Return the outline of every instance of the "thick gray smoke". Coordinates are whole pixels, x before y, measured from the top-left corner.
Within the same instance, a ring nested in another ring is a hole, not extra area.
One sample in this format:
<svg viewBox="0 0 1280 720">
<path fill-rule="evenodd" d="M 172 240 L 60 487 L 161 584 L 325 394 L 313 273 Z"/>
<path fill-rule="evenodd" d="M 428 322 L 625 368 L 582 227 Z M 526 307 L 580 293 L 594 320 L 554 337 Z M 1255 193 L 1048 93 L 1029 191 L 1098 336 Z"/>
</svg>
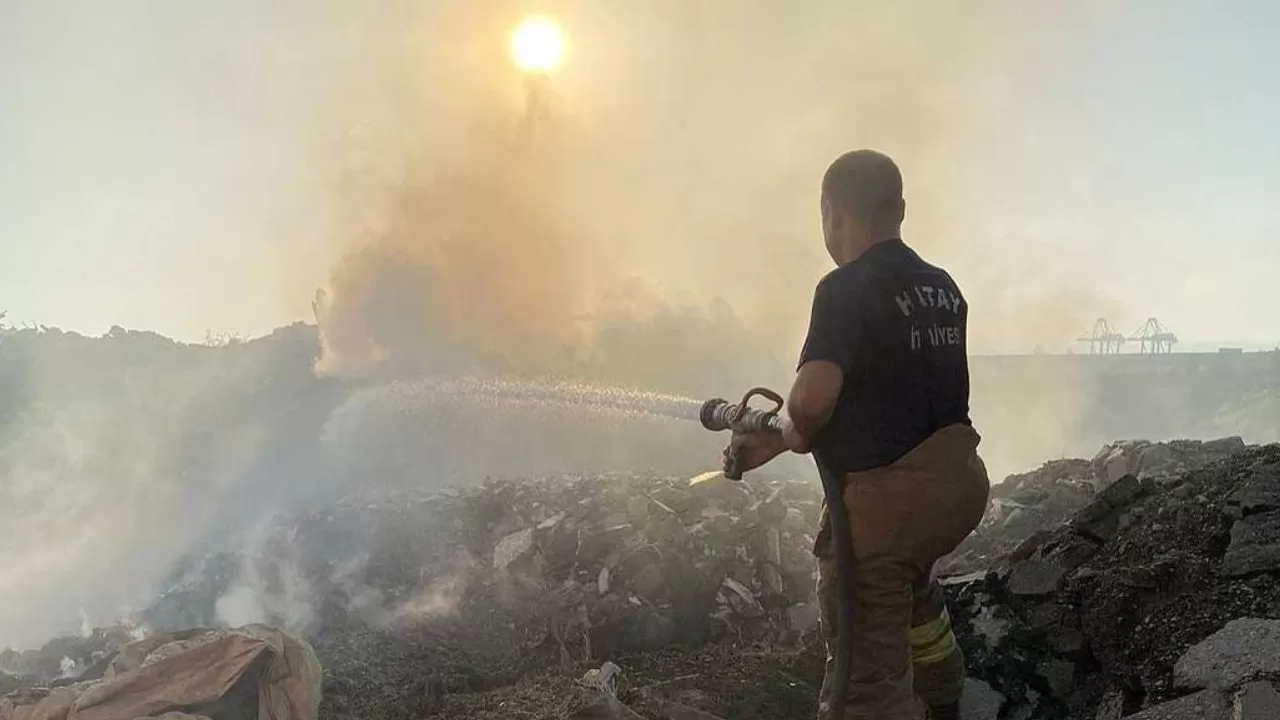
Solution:
<svg viewBox="0 0 1280 720">
<path fill-rule="evenodd" d="M 972 304 L 971 348 L 976 352 L 1060 351 L 1097 317 L 1120 310 L 1097 286 L 1057 274 L 1036 245 L 1011 236 L 998 202 L 1002 111 L 1023 96 L 1052 62 L 1036 39 L 1048 31 L 1071 34 L 1091 17 L 1087 7 L 1053 10 L 982 1 L 951 9 L 932 3 L 860 4 L 813 2 L 800 11 L 787 3 L 662 0 L 638 10 L 622 2 L 558 2 L 544 8 L 561 20 L 572 43 L 565 66 L 545 83 L 534 86 L 508 65 L 501 46 L 522 5 L 437 2 L 423 16 L 401 17 L 393 52 L 375 55 L 356 83 L 361 101 L 343 106 L 353 130 L 334 142 L 334 152 L 349 159 L 336 205 L 336 242 L 347 250 L 315 304 L 324 348 L 319 370 L 339 375 L 487 372 L 575 377 L 698 395 L 730 395 L 751 384 L 786 386 L 805 327 L 812 287 L 829 266 L 819 236 L 816 185 L 828 161 L 844 150 L 868 145 L 890 152 L 905 169 L 908 196 L 907 239 L 955 274 Z M 1056 373 L 1052 382 L 1029 384 L 1043 393 L 1034 422 L 1002 410 L 1029 386 L 975 378 L 975 412 L 996 468 L 1012 470 L 1075 446 L 1085 410 L 1078 377 Z"/>
<path fill-rule="evenodd" d="M 979 351 L 1059 350 L 1113 305 L 1094 288 L 1057 275 L 1007 231 L 991 195 L 999 165 L 1000 113 L 1046 68 L 1035 39 L 1048 27 L 1066 34 L 1082 21 L 1081 10 L 1011 10 L 1009 3 L 985 2 L 949 9 L 933 3 L 860 4 L 812 2 L 802 12 L 784 2 L 661 1 L 637 9 L 623 2 L 556 2 L 545 8 L 562 21 L 572 43 L 564 68 L 533 90 L 501 53 L 506 32 L 520 15 L 520 3 L 438 2 L 397 29 L 376 26 L 394 38 L 354 81 L 360 101 L 342 106 L 353 131 L 334 141 L 334 152 L 349 159 L 337 203 L 336 243 L 347 248 L 316 308 L 326 343 L 323 370 L 347 374 L 381 366 L 445 369 L 460 367 L 577 374 L 610 350 L 612 336 L 659 317 L 647 347 L 628 346 L 631 364 L 666 364 L 674 354 L 688 369 L 715 363 L 732 377 L 767 351 L 782 361 L 757 382 L 783 383 L 803 331 L 812 287 L 828 266 L 818 233 L 817 182 L 828 161 L 850 147 L 878 147 L 897 157 L 908 178 L 907 239 L 953 270 L 974 304 L 973 347 Z M 706 354 L 679 353 L 663 336 L 713 327 L 727 347 L 701 347 Z M 669 377 L 628 378 L 661 383 Z"/>
</svg>

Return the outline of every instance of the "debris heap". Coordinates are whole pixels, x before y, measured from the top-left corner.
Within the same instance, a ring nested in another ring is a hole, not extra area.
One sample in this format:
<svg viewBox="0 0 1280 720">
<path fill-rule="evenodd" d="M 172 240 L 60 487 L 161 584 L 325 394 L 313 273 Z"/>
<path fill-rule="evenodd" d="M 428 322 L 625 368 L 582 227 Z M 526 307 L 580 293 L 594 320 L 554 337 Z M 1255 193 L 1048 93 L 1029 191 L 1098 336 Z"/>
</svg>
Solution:
<svg viewBox="0 0 1280 720">
<path fill-rule="evenodd" d="M 948 579 L 951 604 L 977 687 L 1002 710 L 999 718 L 1077 718 L 1090 720 L 1184 718 L 1263 720 L 1280 716 L 1280 699 L 1271 683 L 1280 678 L 1280 445 L 1245 450 L 1180 476 L 1121 476 L 1096 495 L 1064 525 L 1032 534 L 994 570 Z"/>
<path fill-rule="evenodd" d="M 248 551 L 195 557 L 176 575 L 174 586 L 141 618 L 147 625 L 166 628 L 217 623 L 232 609 L 250 606 L 264 615 L 239 620 L 265 620 L 300 629 L 312 640 L 329 675 L 325 696 L 325 717 L 410 717 L 447 712 L 460 717 L 455 696 L 502 688 L 551 667 L 567 677 L 610 660 L 676 647 L 691 648 L 719 642 L 794 646 L 817 625 L 811 550 L 822 496 L 815 483 L 759 478 L 743 483 L 634 474 L 491 482 L 478 488 L 448 493 L 351 496 L 332 507 L 281 520 L 260 546 Z"/>
<path fill-rule="evenodd" d="M 423 718 L 812 718 L 821 662 L 816 635 L 811 547 L 821 499 L 818 484 L 759 476 L 742 483 L 635 474 L 488 482 L 447 493 L 362 492 L 332 504 L 279 519 L 236 551 L 192 555 L 176 570 L 170 589 L 134 621 L 152 631 L 266 622 L 300 633 L 312 644 L 326 672 L 320 717 L 327 720 Z M 996 487 L 984 526 L 951 561 L 962 570 L 943 579 L 971 675 L 963 707 L 968 720 L 1150 720 L 1185 717 L 1257 720 L 1277 717 L 1280 641 L 1280 446 L 1248 447 L 1230 439 L 1208 443 L 1115 443 L 1090 460 L 1059 460 Z M 0 654 L 0 689 L 73 682 L 85 667 L 100 666 L 130 634 L 127 628 L 51 643 L 39 652 Z"/>
<path fill-rule="evenodd" d="M 1143 440 L 1115 442 L 1102 447 L 1092 460 L 1066 459 L 1049 461 L 1034 471 L 1012 475 L 993 487 L 988 509 L 981 526 L 942 564 L 941 571 L 958 574 L 980 570 L 998 562 L 1037 531 L 1054 528 L 1066 521 L 1119 478 L 1129 474 L 1148 481 L 1169 482 L 1187 472 L 1227 457 L 1246 447 L 1241 437 L 1228 437 L 1211 441 L 1178 440 L 1158 443 Z"/>
</svg>

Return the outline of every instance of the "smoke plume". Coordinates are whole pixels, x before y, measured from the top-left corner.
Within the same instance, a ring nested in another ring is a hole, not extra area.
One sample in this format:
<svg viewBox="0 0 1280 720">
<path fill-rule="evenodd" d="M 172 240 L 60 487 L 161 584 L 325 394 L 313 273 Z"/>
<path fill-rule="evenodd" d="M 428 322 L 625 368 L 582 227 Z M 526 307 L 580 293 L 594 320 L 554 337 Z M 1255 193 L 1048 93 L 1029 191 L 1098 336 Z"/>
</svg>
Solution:
<svg viewBox="0 0 1280 720">
<path fill-rule="evenodd" d="M 963 12 L 913 2 L 875 8 L 818 2 L 799 14 L 780 3 L 648 2 L 641 13 L 618 3 L 554 2 L 573 43 L 565 68 L 542 83 L 502 65 L 503 32 L 519 17 L 518 4 L 506 2 L 481 14 L 458 2 L 436 3 L 429 19 L 407 25 L 397 51 L 371 61 L 361 103 L 347 109 L 352 131 L 334 139 L 333 151 L 349 159 L 335 203 L 336 241 L 346 249 L 315 305 L 324 340 L 323 373 L 477 370 L 609 376 L 608 364 L 661 365 L 673 354 L 669 335 L 714 329 L 720 341 L 679 356 L 684 367 L 770 363 L 770 371 L 753 382 L 783 382 L 803 332 L 813 285 L 828 268 L 817 223 L 817 182 L 828 161 L 852 147 L 877 147 L 897 157 L 908 180 L 907 240 L 953 271 L 973 304 L 975 351 L 1061 351 L 1102 312 L 1115 309 L 1092 285 L 1053 275 L 1049 249 L 1014 236 L 999 210 L 1002 110 L 1017 102 L 1046 60 L 1030 37 L 1053 24 L 1066 33 L 1082 19 L 1067 11 L 1014 12 L 997 1 L 967 6 Z M 650 334 L 621 353 L 610 345 L 639 326 Z"/>
</svg>

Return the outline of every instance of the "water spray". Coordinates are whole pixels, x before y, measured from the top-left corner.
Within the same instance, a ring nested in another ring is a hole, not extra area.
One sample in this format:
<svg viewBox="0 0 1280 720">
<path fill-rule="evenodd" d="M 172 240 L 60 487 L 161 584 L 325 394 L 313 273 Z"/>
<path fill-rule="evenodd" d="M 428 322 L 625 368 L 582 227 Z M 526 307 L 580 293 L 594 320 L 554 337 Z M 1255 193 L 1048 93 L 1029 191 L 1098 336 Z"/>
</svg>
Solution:
<svg viewBox="0 0 1280 720">
<path fill-rule="evenodd" d="M 848 511 L 844 499 L 843 477 L 827 468 L 815 454 L 815 460 L 823 487 L 837 568 L 836 582 L 839 599 L 836 622 L 837 647 L 833 670 L 830 715 L 831 720 L 843 720 L 852 656 L 852 640 L 851 611 L 854 600 L 852 578 L 854 566 Z M 699 413 L 699 419 L 705 428 L 712 431 L 730 430 L 735 434 L 768 433 L 783 434 L 790 422 L 782 416 L 784 401 L 779 394 L 767 388 L 757 387 L 748 391 L 739 403 L 733 404 L 722 398 L 714 398 L 704 402 Z M 738 457 L 732 449 L 725 459 L 724 476 L 731 480 L 741 480 L 743 474 Z M 774 403 L 773 409 L 763 410 L 750 407 L 749 403 L 755 397 L 762 397 Z"/>
</svg>

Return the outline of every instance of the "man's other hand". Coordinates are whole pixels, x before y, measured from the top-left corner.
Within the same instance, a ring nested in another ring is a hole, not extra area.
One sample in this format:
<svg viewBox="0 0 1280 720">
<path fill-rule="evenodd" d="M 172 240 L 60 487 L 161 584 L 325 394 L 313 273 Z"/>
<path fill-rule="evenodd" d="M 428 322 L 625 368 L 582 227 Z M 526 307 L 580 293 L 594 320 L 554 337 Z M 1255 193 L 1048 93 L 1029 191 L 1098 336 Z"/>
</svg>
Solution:
<svg viewBox="0 0 1280 720">
<path fill-rule="evenodd" d="M 755 469 L 765 464 L 789 449 L 782 435 L 777 433 L 734 433 L 730 442 L 723 452 L 723 468 L 727 474 L 730 470 L 736 456 L 736 466 L 739 473 L 744 473 Z"/>
</svg>

